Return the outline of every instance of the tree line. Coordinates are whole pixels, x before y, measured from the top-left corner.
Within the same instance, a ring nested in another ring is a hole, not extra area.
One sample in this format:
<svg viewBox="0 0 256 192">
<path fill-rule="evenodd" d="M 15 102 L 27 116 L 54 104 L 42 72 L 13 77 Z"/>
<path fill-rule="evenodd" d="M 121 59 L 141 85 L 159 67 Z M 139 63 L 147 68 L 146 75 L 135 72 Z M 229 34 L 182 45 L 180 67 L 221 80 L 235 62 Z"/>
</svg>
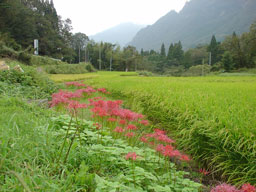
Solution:
<svg viewBox="0 0 256 192">
<path fill-rule="evenodd" d="M 83 33 L 72 33 L 72 23 L 70 19 L 63 20 L 57 13 L 52 0 L 2 0 L 0 3 L 0 43 L 4 41 L 7 46 L 15 50 L 25 49 L 33 53 L 33 39 L 39 39 L 39 51 L 40 55 L 45 55 L 71 63 L 87 62 L 91 62 L 96 69 L 103 70 L 133 71 L 138 70 L 145 70 L 165 74 L 171 73 L 174 71 L 185 71 L 195 66 L 202 65 L 210 65 L 212 70 L 222 70 L 229 71 L 235 69 L 256 67 L 256 22 L 252 24 L 249 32 L 238 35 L 235 32 L 229 36 L 221 43 L 217 41 L 214 35 L 208 45 L 199 45 L 184 52 L 181 41 L 177 42 L 171 42 L 167 48 L 163 43 L 158 51 L 152 50 L 142 50 L 138 51 L 134 46 L 127 46 L 122 49 L 119 45 L 106 42 L 95 42 L 89 39 L 87 35 Z"/>
<path fill-rule="evenodd" d="M 174 71 L 185 71 L 192 67 L 202 65 L 209 65 L 212 71 L 220 71 L 218 70 L 226 71 L 235 70 L 243 68 L 256 68 L 256 21 L 251 26 L 249 31 L 238 36 L 235 32 L 225 38 L 224 42 L 218 42 L 214 34 L 208 44 L 204 45 L 198 45 L 197 47 L 189 49 L 185 51 L 183 50 L 181 41 L 172 44 L 171 42 L 167 50 L 164 43 L 161 46 L 160 51 L 151 50 L 147 51 L 142 50 L 137 51 L 135 47 L 129 46 L 125 47 L 122 49 L 118 45 L 107 43 L 97 43 L 90 40 L 88 44 L 85 48 L 87 49 L 86 56 L 88 60 L 93 64 L 95 68 L 103 70 L 124 70 L 128 71 L 141 70 L 146 70 L 163 74 Z"/>
</svg>

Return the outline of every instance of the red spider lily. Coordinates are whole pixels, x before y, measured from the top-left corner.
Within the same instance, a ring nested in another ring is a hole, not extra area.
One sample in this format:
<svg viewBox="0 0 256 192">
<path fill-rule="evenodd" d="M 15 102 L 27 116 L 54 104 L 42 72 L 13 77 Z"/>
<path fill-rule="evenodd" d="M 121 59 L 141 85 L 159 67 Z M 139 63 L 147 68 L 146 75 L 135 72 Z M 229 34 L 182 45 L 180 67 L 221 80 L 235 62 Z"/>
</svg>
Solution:
<svg viewBox="0 0 256 192">
<path fill-rule="evenodd" d="M 155 136 L 154 136 L 156 140 L 160 141 L 161 142 L 170 143 L 168 144 L 173 143 L 175 142 L 175 141 L 171 139 L 167 136 L 165 135 L 161 135 L 155 134 Z"/>
<path fill-rule="evenodd" d="M 237 189 L 233 186 L 229 185 L 225 183 L 220 185 L 219 185 L 212 189 L 211 192 L 241 192 L 241 191 Z"/>
<path fill-rule="evenodd" d="M 82 97 L 82 94 L 78 93 L 75 93 L 67 91 L 60 90 L 59 92 L 52 94 L 52 101 L 48 102 L 50 103 L 50 107 L 53 107 L 59 104 L 68 104 L 70 99 L 73 98 L 78 98 Z"/>
<path fill-rule="evenodd" d="M 119 123 L 121 125 L 125 125 L 126 124 L 126 120 L 120 120 Z"/>
<path fill-rule="evenodd" d="M 138 119 L 142 119 L 146 117 L 145 116 L 141 114 L 138 114 Z"/>
<path fill-rule="evenodd" d="M 126 160 L 132 159 L 130 160 L 135 161 L 137 158 L 138 157 L 136 153 L 134 152 L 129 152 L 125 157 Z"/>
<path fill-rule="evenodd" d="M 149 124 L 148 120 L 141 120 L 139 123 L 145 126 L 149 125 Z"/>
<path fill-rule="evenodd" d="M 191 159 L 188 155 L 182 154 L 180 157 L 181 162 L 182 161 L 186 161 L 187 162 L 191 160 Z"/>
<path fill-rule="evenodd" d="M 105 106 L 106 104 L 105 108 L 106 107 L 110 110 L 115 109 L 119 109 L 120 108 L 120 104 L 118 102 L 114 101 L 106 101 Z"/>
<path fill-rule="evenodd" d="M 79 104 L 79 108 L 87 108 L 88 107 L 87 104 L 83 103 L 81 104 Z"/>
<path fill-rule="evenodd" d="M 148 138 L 153 138 L 154 137 L 154 133 L 148 133 L 150 134 L 146 134 L 145 137 Z"/>
<path fill-rule="evenodd" d="M 181 155 L 180 151 L 176 150 L 173 150 L 172 153 L 170 153 L 169 157 L 180 157 Z"/>
<path fill-rule="evenodd" d="M 156 151 L 162 153 L 164 152 L 165 148 L 162 144 L 158 144 L 160 145 L 157 145 Z"/>
<path fill-rule="evenodd" d="M 131 111 L 127 109 L 119 109 L 117 116 L 118 116 L 122 119 L 125 119 L 129 121 L 136 121 L 141 118 L 141 114 L 136 113 Z"/>
<path fill-rule="evenodd" d="M 105 94 L 110 94 L 110 92 L 109 92 L 104 88 L 98 88 L 97 91 Z"/>
<path fill-rule="evenodd" d="M 120 107 L 120 102 L 118 101 L 106 101 L 102 99 L 100 100 L 90 99 L 92 100 L 88 100 L 90 101 L 90 105 L 92 106 L 106 108 L 111 111 L 115 109 L 118 109 L 119 111 Z"/>
<path fill-rule="evenodd" d="M 94 108 L 91 109 L 91 110 L 94 114 L 94 116 L 105 117 L 105 116 L 109 116 L 109 115 L 105 109 L 104 108 L 96 107 Z"/>
<path fill-rule="evenodd" d="M 146 143 L 148 142 L 147 138 L 146 138 L 142 136 L 140 139 L 141 142 Z"/>
<path fill-rule="evenodd" d="M 81 94 L 85 93 L 89 95 L 96 92 L 96 90 L 89 86 L 87 88 L 83 89 L 79 89 L 74 92 L 79 93 Z"/>
<path fill-rule="evenodd" d="M 117 127 L 112 131 L 119 133 L 120 133 L 124 132 L 123 128 L 119 127 Z"/>
<path fill-rule="evenodd" d="M 127 121 L 132 121 L 136 119 L 137 119 L 137 114 L 129 110 L 122 110 L 125 112 L 123 114 L 125 119 L 129 120 Z"/>
<path fill-rule="evenodd" d="M 90 106 L 93 106 L 93 109 L 92 110 L 94 113 L 98 111 L 104 111 L 110 115 L 110 116 L 114 116 L 113 113 L 113 111 L 119 111 L 120 107 L 118 102 L 114 101 L 108 101 L 100 100 L 96 101 L 92 100 L 88 100 L 90 101 Z"/>
<path fill-rule="evenodd" d="M 70 100 L 68 103 L 68 104 L 67 108 L 70 109 L 74 109 L 74 110 L 78 109 L 82 109 L 87 108 L 87 105 L 84 103 L 80 103 L 77 101 Z"/>
<path fill-rule="evenodd" d="M 87 104 L 81 103 L 80 103 L 77 101 L 73 100 L 69 100 L 68 103 L 68 104 L 67 108 L 70 109 L 78 109 L 81 108 L 79 109 L 83 108 L 87 108 Z"/>
<path fill-rule="evenodd" d="M 154 132 L 158 134 L 165 135 L 167 133 L 163 130 L 157 129 L 154 129 Z"/>
<path fill-rule="evenodd" d="M 51 108 L 52 107 L 57 106 L 59 104 L 67 104 L 69 101 L 69 99 L 64 97 L 57 97 L 59 98 L 56 97 L 51 99 L 53 100 L 49 102 Z"/>
<path fill-rule="evenodd" d="M 163 149 L 162 153 L 164 156 L 168 156 L 171 157 L 173 153 L 174 148 L 172 148 L 174 147 L 170 145 L 166 145 L 164 148 L 164 151 Z"/>
<path fill-rule="evenodd" d="M 137 128 L 135 125 L 129 124 L 127 127 L 128 130 L 136 130 Z"/>
<path fill-rule="evenodd" d="M 131 132 L 127 133 L 124 135 L 129 138 L 136 136 L 135 135 L 135 133 Z"/>
<path fill-rule="evenodd" d="M 149 138 L 154 138 L 158 141 L 170 144 L 170 143 L 174 143 L 175 141 L 171 139 L 166 135 L 165 136 L 165 132 L 161 130 L 157 129 L 155 129 L 154 133 L 146 134 L 145 136 Z"/>
<path fill-rule="evenodd" d="M 111 117 L 106 120 L 109 122 L 116 122 L 118 120 L 114 118 L 112 118 Z"/>
<path fill-rule="evenodd" d="M 78 101 L 70 100 L 67 107 L 69 109 L 78 109 L 79 107 L 79 102 Z"/>
<path fill-rule="evenodd" d="M 115 108 L 113 109 L 112 109 L 110 114 L 111 116 L 120 117 L 120 109 L 119 108 Z"/>
<path fill-rule="evenodd" d="M 209 174 L 210 172 L 205 170 L 204 167 L 202 170 L 202 167 L 199 171 L 201 174 L 205 175 L 205 176 Z"/>
<path fill-rule="evenodd" d="M 243 192 L 256 192 L 256 190 L 255 186 L 253 186 L 248 183 L 247 183 L 243 185 L 241 189 L 242 191 Z"/>
<path fill-rule="evenodd" d="M 123 104 L 123 101 L 121 100 L 115 100 L 115 101 L 119 106 Z"/>
<path fill-rule="evenodd" d="M 94 123 L 93 126 L 95 126 L 98 131 L 101 127 L 102 126 L 98 123 Z"/>
<path fill-rule="evenodd" d="M 101 109 L 98 113 L 99 118 L 100 117 L 103 117 L 108 116 L 108 113 L 105 111 Z"/>
<path fill-rule="evenodd" d="M 141 119 L 141 115 L 133 112 L 127 109 L 122 109 L 121 107 L 122 101 L 118 100 L 114 101 L 110 101 L 98 100 L 96 101 L 92 99 L 90 101 L 89 99 L 90 105 L 91 106 L 93 106 L 93 108 L 101 108 L 107 112 L 110 116 L 114 117 L 118 117 L 123 120 L 132 121 L 137 121 L 140 117 Z M 121 123 L 122 125 L 122 120 Z"/>
</svg>

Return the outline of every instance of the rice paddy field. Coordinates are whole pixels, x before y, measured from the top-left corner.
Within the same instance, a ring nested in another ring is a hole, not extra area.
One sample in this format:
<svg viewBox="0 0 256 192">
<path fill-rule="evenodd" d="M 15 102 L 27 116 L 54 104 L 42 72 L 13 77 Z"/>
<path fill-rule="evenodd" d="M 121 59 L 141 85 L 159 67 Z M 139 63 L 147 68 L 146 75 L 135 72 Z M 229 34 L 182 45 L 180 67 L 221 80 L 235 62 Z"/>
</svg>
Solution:
<svg viewBox="0 0 256 192">
<path fill-rule="evenodd" d="M 124 99 L 127 106 L 139 112 L 143 112 L 155 125 L 160 127 L 165 130 L 176 139 L 178 146 L 190 154 L 195 159 L 217 176 L 222 179 L 236 184 L 248 182 L 256 184 L 256 76 L 233 76 L 223 77 L 219 76 L 197 77 L 144 77 L 138 76 L 134 73 L 106 72 L 99 72 L 92 74 L 68 75 L 51 75 L 50 78 L 57 82 L 81 80 L 86 80 L 85 83 L 98 87 L 106 87 L 115 97 Z"/>
</svg>

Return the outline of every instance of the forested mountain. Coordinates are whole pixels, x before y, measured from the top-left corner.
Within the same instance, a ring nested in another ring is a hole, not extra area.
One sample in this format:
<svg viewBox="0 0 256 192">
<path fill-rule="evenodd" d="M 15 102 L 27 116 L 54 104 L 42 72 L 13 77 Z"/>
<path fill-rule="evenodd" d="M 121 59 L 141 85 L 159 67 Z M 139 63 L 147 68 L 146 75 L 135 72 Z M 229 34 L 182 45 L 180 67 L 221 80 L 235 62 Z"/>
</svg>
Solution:
<svg viewBox="0 0 256 192">
<path fill-rule="evenodd" d="M 99 33 L 96 34 L 92 36 L 89 37 L 97 42 L 103 41 L 104 42 L 108 42 L 116 44 L 116 43 L 120 45 L 122 47 L 132 40 L 132 39 L 141 28 L 143 28 L 143 26 L 142 25 L 138 25 L 131 23 L 122 23 L 116 26 Z"/>
<path fill-rule="evenodd" d="M 136 47 L 139 51 L 142 47 L 145 50 L 153 49 L 158 50 L 163 42 L 168 47 L 171 43 L 175 43 L 180 40 L 185 49 L 197 46 L 199 44 L 209 43 L 212 35 L 214 35 L 218 41 L 224 40 L 225 36 L 232 34 L 234 31 L 238 34 L 248 31 L 250 26 L 256 18 L 256 0 L 192 0 L 187 2 L 183 9 L 178 13 L 174 11 L 171 11 L 166 15 L 161 18 L 154 24 L 140 30 L 129 44 Z"/>
</svg>

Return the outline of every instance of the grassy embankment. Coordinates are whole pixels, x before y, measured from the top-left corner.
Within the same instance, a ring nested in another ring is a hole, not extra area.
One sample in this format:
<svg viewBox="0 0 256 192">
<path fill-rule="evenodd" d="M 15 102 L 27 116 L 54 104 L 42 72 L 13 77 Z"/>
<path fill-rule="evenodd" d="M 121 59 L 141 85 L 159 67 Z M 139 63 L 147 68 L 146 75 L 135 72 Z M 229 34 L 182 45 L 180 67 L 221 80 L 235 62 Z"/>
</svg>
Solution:
<svg viewBox="0 0 256 192">
<path fill-rule="evenodd" d="M 51 76 L 52 80 L 59 82 L 67 80 L 77 80 L 86 79 L 87 83 L 95 86 L 108 88 L 114 95 L 126 98 L 127 105 L 136 110 L 144 113 L 153 121 L 166 130 L 177 139 L 178 145 L 194 156 L 192 157 L 199 160 L 208 168 L 222 176 L 223 179 L 237 184 L 247 182 L 254 184 L 256 183 L 256 100 L 256 77 L 248 77 L 244 76 L 240 77 L 186 77 L 182 78 L 166 77 L 149 77 L 123 76 L 119 73 L 98 72 L 97 74 L 89 74 L 68 76 L 58 75 Z"/>
</svg>

